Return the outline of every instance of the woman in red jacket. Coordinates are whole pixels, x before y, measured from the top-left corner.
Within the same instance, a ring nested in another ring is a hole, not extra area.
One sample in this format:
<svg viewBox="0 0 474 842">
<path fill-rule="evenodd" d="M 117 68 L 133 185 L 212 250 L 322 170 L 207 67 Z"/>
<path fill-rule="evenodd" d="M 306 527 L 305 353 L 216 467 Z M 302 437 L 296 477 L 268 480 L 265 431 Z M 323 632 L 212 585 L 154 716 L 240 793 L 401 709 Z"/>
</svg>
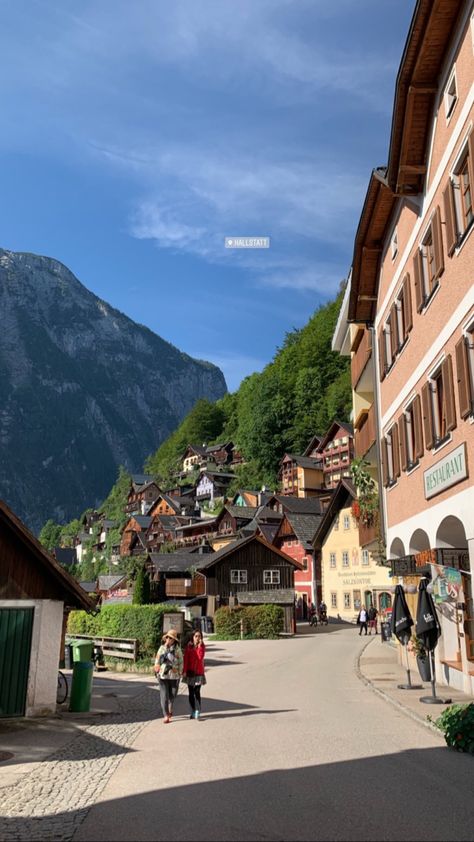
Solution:
<svg viewBox="0 0 474 842">
<path fill-rule="evenodd" d="M 188 644 L 184 652 L 183 673 L 183 681 L 188 685 L 189 703 L 192 711 L 190 717 L 192 719 L 199 719 L 201 710 L 201 688 L 206 682 L 204 665 L 205 647 L 201 632 L 197 629 L 193 635 L 192 639 Z"/>
</svg>

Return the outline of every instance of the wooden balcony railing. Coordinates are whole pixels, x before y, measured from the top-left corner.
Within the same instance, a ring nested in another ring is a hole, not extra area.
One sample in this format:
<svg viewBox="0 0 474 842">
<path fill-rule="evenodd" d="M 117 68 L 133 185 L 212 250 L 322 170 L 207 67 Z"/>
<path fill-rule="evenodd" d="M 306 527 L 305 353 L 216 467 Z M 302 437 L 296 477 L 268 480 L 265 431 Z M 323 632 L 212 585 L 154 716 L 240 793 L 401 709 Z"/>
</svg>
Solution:
<svg viewBox="0 0 474 842">
<path fill-rule="evenodd" d="M 190 585 L 185 584 L 190 581 L 190 580 L 182 578 L 172 579 L 166 579 L 166 597 L 181 597 L 190 598 L 205 594 L 205 579 L 200 576 L 191 580 L 192 581 Z"/>
<path fill-rule="evenodd" d="M 371 335 L 369 331 L 365 330 L 361 341 L 356 351 L 351 360 L 351 369 L 352 387 L 355 388 L 372 354 L 371 339 Z"/>
<path fill-rule="evenodd" d="M 355 431 L 355 454 L 357 458 L 364 456 L 370 449 L 376 440 L 376 429 L 374 405 L 372 404 L 368 410 L 367 414 L 362 417 L 360 424 Z"/>
<path fill-rule="evenodd" d="M 364 547 L 368 545 L 377 540 L 377 525 L 370 526 L 366 526 L 359 521 L 359 542 L 361 547 Z"/>
</svg>

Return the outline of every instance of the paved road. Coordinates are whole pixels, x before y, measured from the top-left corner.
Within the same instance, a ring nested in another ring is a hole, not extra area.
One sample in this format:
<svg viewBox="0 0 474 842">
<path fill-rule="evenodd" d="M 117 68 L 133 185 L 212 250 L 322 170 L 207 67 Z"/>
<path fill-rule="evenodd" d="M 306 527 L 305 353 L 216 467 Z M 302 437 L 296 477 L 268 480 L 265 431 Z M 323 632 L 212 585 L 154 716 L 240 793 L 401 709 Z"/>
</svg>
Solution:
<svg viewBox="0 0 474 842">
<path fill-rule="evenodd" d="M 474 815 L 472 809 L 473 758 L 449 751 L 438 735 L 399 712 L 365 686 L 356 676 L 355 661 L 366 640 L 359 638 L 354 628 L 334 630 L 280 641 L 216 643 L 209 648 L 209 668 L 202 721 L 189 721 L 186 696 L 178 696 L 175 721 L 166 726 L 158 719 L 144 726 L 75 834 L 73 840 L 364 840 L 474 840 Z"/>
</svg>

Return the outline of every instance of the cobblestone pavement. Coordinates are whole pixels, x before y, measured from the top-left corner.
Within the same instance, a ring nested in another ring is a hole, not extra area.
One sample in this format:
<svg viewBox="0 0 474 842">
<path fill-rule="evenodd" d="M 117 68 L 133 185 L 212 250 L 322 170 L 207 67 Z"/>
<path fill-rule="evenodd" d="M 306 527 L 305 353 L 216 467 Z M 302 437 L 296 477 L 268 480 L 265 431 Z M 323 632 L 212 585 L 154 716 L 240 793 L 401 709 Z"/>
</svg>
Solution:
<svg viewBox="0 0 474 842">
<path fill-rule="evenodd" d="M 0 788 L 0 838 L 2 842 L 51 841 L 69 842 L 122 759 L 146 724 L 159 714 L 158 689 L 148 687 L 144 692 L 121 704 L 121 713 L 104 717 L 81 732 L 69 743 L 51 755 L 13 785 Z"/>
</svg>

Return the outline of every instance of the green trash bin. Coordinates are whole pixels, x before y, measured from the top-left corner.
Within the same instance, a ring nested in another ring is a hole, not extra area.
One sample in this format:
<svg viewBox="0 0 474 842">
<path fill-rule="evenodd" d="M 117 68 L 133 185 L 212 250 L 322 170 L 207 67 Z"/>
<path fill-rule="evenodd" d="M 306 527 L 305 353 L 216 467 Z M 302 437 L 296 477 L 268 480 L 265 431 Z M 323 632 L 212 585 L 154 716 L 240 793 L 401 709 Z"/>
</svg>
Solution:
<svg viewBox="0 0 474 842">
<path fill-rule="evenodd" d="M 71 641 L 73 657 L 73 671 L 69 712 L 88 712 L 90 708 L 92 689 L 93 669 L 94 665 L 92 659 L 93 642 L 76 640 Z"/>
</svg>

